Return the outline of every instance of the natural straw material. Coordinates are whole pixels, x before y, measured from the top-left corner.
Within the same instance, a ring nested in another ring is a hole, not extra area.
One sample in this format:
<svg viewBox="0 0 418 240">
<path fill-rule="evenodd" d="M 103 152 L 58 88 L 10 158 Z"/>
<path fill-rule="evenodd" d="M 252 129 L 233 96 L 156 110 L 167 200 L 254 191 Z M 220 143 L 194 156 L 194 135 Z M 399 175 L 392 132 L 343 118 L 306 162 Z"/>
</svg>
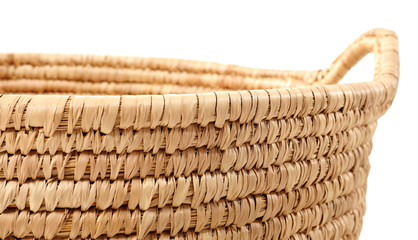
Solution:
<svg viewBox="0 0 418 240">
<path fill-rule="evenodd" d="M 392 31 L 376 29 L 363 34 L 338 57 L 328 69 L 317 71 L 284 71 L 255 69 L 237 66 L 186 60 L 98 56 L 35 54 L 0 54 L 0 147 L 0 238 L 81 239 L 171 239 L 357 239 L 360 233 L 365 207 L 365 197 L 372 139 L 378 120 L 390 106 L 396 93 L 399 74 L 397 38 Z M 349 84 L 336 84 L 349 69 L 371 51 L 375 56 L 375 81 Z"/>
</svg>

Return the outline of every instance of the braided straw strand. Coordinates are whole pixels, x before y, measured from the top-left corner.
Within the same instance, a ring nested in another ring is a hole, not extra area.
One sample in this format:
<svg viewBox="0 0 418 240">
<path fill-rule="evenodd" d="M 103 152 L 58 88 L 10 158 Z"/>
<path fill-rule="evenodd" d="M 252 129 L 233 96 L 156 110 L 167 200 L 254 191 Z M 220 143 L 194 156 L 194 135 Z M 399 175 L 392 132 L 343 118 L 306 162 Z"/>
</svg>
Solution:
<svg viewBox="0 0 418 240">
<path fill-rule="evenodd" d="M 0 181 L 0 187 L 2 198 L 0 204 L 0 212 L 11 206 L 16 206 L 21 210 L 30 205 L 30 210 L 36 212 L 41 206 L 45 206 L 46 210 L 52 211 L 56 208 L 76 208 L 81 207 L 82 211 L 94 206 L 101 210 L 112 207 L 114 209 L 126 204 L 132 210 L 138 207 L 142 210 L 146 210 L 150 207 L 164 208 L 168 203 L 176 207 L 182 204 L 191 204 L 191 208 L 197 208 L 202 203 L 217 202 L 224 197 L 230 201 L 247 197 L 251 195 L 266 194 L 273 192 L 277 192 L 297 190 L 302 186 L 307 185 L 302 191 L 310 191 L 310 187 L 317 188 L 321 184 L 327 184 L 337 179 L 341 188 L 348 177 L 352 181 L 359 173 L 362 177 L 367 169 L 359 168 L 367 159 L 369 148 L 365 151 L 357 151 L 327 159 L 312 160 L 308 163 L 298 161 L 296 164 L 286 163 L 278 167 L 269 167 L 268 169 L 233 171 L 223 174 L 218 173 L 204 175 L 200 177 L 194 174 L 190 177 L 168 178 L 161 177 L 157 179 L 149 177 L 142 180 L 135 178 L 130 181 L 119 179 L 114 181 L 104 180 L 97 180 L 91 183 L 87 180 L 75 182 L 71 180 L 54 181 L 38 180 L 27 182 L 20 184 L 16 181 Z M 239 185 L 239 182 L 249 182 L 244 185 Z M 151 201 L 156 198 L 159 201 Z M 283 180 L 279 183 L 277 179 Z M 326 188 L 330 186 L 322 186 Z"/>
<path fill-rule="evenodd" d="M 141 213 L 136 210 L 132 212 L 123 208 L 115 210 L 97 211 L 90 208 L 87 212 L 59 210 L 48 213 L 43 212 L 35 213 L 30 213 L 26 210 L 20 211 L 5 212 L 0 215 L 0 223 L 5 218 L 9 219 L 14 223 L 18 219 L 17 225 L 9 225 L 4 227 L 4 231 L 11 232 L 18 237 L 24 237 L 32 234 L 37 238 L 43 236 L 47 239 L 62 235 L 58 232 L 72 231 L 68 234 L 72 238 L 81 234 L 82 239 L 91 236 L 95 238 L 106 233 L 110 237 L 121 232 L 121 226 L 125 225 L 125 235 L 136 231 L 140 239 L 144 238 L 150 231 L 154 231 L 158 234 L 164 231 L 170 231 L 170 235 L 174 236 L 181 231 L 186 231 L 190 228 L 194 228 L 196 232 L 202 231 L 210 218 L 215 216 L 219 210 L 228 211 L 224 217 L 220 216 L 219 226 L 235 226 L 239 227 L 253 222 L 258 217 L 262 217 L 269 213 L 267 204 L 277 205 L 277 203 L 252 199 L 256 202 L 241 205 L 232 203 L 217 205 L 221 207 L 201 208 L 193 210 L 187 207 L 182 207 L 175 210 L 168 208 L 164 208 L 158 211 L 151 210 Z M 338 198 L 328 203 L 318 204 L 314 207 L 301 210 L 296 213 L 284 214 L 278 217 L 267 218 L 260 223 L 268 224 L 276 221 L 291 225 L 296 224 L 294 229 L 282 228 L 282 237 L 286 239 L 291 235 L 330 221 L 335 217 L 341 216 L 364 199 L 364 189 L 360 188 L 346 196 Z M 46 225 L 49 219 L 54 222 L 53 228 Z M 46 224 L 45 231 L 42 236 L 42 229 Z M 69 233 L 61 233 L 65 236 Z M 317 217 L 311 218 L 312 214 Z M 322 214 L 326 218 L 321 218 Z"/>
<path fill-rule="evenodd" d="M 271 144 L 251 145 L 247 144 L 237 148 L 231 148 L 221 151 L 215 148 L 210 150 L 199 148 L 202 150 L 191 149 L 184 151 L 177 151 L 167 157 L 162 151 L 154 155 L 150 153 L 144 153 L 140 151 L 135 151 L 128 154 L 104 153 L 97 155 L 90 151 L 84 151 L 78 154 L 57 152 L 53 155 L 32 153 L 28 155 L 14 154 L 9 157 L 8 153 L 0 153 L 0 175 L 8 179 L 18 178 L 21 182 L 29 178 L 35 179 L 40 175 L 47 179 L 55 177 L 61 180 L 71 178 L 77 180 L 89 178 L 91 180 L 108 177 L 112 180 L 122 177 L 127 180 L 138 176 L 142 178 L 152 175 L 156 177 L 173 175 L 177 177 L 183 175 L 187 177 L 193 172 L 197 171 L 198 175 L 202 175 L 208 170 L 212 172 L 218 170 L 225 172 L 231 170 L 250 169 L 254 167 L 261 167 L 266 168 L 272 165 L 278 165 L 291 160 L 295 161 L 340 154 L 354 149 L 370 141 L 376 125 L 374 124 L 366 127 L 357 128 L 349 131 L 330 136 L 302 138 L 297 141 L 286 140 Z M 306 149 L 305 153 L 296 155 L 299 149 Z M 247 158 L 253 159 L 248 163 Z M 333 141 L 340 144 L 332 144 Z"/>
</svg>

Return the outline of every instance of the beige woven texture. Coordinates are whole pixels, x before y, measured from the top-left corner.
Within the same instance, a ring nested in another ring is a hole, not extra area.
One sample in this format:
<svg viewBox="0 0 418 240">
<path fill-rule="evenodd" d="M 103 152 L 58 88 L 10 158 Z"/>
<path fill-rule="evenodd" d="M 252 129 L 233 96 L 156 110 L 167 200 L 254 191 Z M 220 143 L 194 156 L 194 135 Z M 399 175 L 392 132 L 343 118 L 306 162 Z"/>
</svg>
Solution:
<svg viewBox="0 0 418 240">
<path fill-rule="evenodd" d="M 0 54 L 0 160 L 0 238 L 83 239 L 293 239 L 358 239 L 364 214 L 367 176 L 370 168 L 368 158 L 377 121 L 391 105 L 397 89 L 399 70 L 397 38 L 393 31 L 374 29 L 362 35 L 325 70 L 313 71 L 289 71 L 265 70 L 189 60 L 73 55 L 29 54 Z M 375 57 L 375 81 L 347 84 L 337 84 L 347 71 L 371 51 Z"/>
</svg>

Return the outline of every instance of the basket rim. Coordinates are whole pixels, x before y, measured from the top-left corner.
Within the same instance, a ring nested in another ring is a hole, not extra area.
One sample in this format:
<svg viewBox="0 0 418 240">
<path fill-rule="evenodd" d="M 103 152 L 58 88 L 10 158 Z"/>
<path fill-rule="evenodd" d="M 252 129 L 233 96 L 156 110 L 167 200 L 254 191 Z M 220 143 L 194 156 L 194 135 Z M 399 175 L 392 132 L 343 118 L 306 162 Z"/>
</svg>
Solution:
<svg viewBox="0 0 418 240">
<path fill-rule="evenodd" d="M 212 121 L 216 127 L 221 127 L 226 120 L 239 120 L 240 123 L 249 122 L 259 123 L 263 120 L 268 120 L 274 117 L 281 118 L 300 117 L 326 112 L 345 111 L 353 106 L 351 99 L 361 99 L 357 108 L 364 108 L 373 101 L 378 104 L 390 104 L 395 96 L 399 77 L 399 63 L 397 35 L 392 31 L 384 29 L 372 29 L 363 34 L 358 38 L 341 53 L 327 69 L 316 71 L 295 71 L 290 73 L 300 78 L 315 77 L 309 86 L 265 89 L 217 91 L 202 93 L 134 95 L 47 95 L 5 94 L 1 95 L 0 100 L 4 116 L 0 123 L 0 130 L 5 131 L 13 112 L 18 110 L 13 106 L 19 101 L 23 101 L 20 111 L 25 111 L 28 116 L 25 120 L 13 118 L 12 122 L 17 120 L 23 123 L 15 123 L 15 129 L 34 127 L 44 127 L 46 137 L 53 135 L 69 106 L 77 103 L 79 108 L 91 108 L 102 109 L 100 131 L 106 134 L 111 132 L 117 120 L 124 116 L 128 116 L 130 123 L 121 122 L 119 126 L 122 130 L 134 125 L 130 111 L 138 108 L 138 104 L 143 108 L 147 108 L 148 119 L 141 119 L 148 122 L 141 127 L 149 127 L 153 129 L 158 126 L 165 126 L 172 128 L 180 125 L 182 129 L 193 123 L 197 123 L 204 127 Z M 358 61 L 370 52 L 375 54 L 375 64 L 374 81 L 342 84 L 338 82 Z M 256 69 L 232 65 L 213 63 L 217 67 L 223 66 L 225 68 L 234 66 L 240 71 Z M 233 104 L 239 110 L 244 109 L 240 116 L 234 116 Z M 325 107 L 318 108 L 320 104 L 314 105 L 318 101 L 325 102 Z M 95 127 L 91 126 L 83 128 L 83 133 Z M 75 55 L 68 54 L 63 56 L 70 58 Z M 72 132 L 73 127 L 69 126 L 68 133 Z M 178 60 L 180 61 L 201 62 L 192 60 Z M 286 72 L 277 69 L 277 73 Z"/>
<path fill-rule="evenodd" d="M 126 58 L 138 58 L 148 60 L 153 59 L 161 61 L 170 60 L 195 64 L 208 64 L 216 68 L 222 69 L 228 67 L 233 67 L 243 71 L 252 70 L 270 71 L 278 74 L 292 72 L 292 76 L 303 79 L 309 83 L 315 84 L 313 86 L 308 85 L 296 87 L 270 88 L 266 90 L 276 90 L 280 91 L 288 89 L 311 88 L 327 85 L 346 85 L 354 87 L 358 87 L 363 84 L 374 85 L 373 81 L 369 81 L 352 83 L 338 83 L 352 67 L 356 65 L 363 57 L 372 52 L 375 54 L 375 66 L 374 81 L 384 82 L 393 86 L 396 88 L 399 78 L 399 58 L 397 36 L 393 31 L 381 28 L 375 28 L 364 33 L 354 41 L 334 60 L 330 66 L 324 69 L 314 70 L 283 70 L 256 68 L 232 64 L 220 63 L 208 61 L 183 59 L 179 58 L 130 57 Z M 1 55 L 20 55 L 47 56 L 58 55 L 62 57 L 71 59 L 72 57 L 79 56 L 91 57 L 100 56 L 109 59 L 119 57 L 117 56 L 86 54 L 62 54 L 40 53 L 13 53 Z M 25 96 L 40 96 L 47 97 L 56 95 L 61 96 L 87 96 L 92 97 L 115 96 L 138 96 L 129 94 L 119 94 L 115 95 L 107 94 L 99 94 L 95 95 L 83 94 L 21 94 L 17 93 L 9 94 L 5 93 L 0 95 Z M 253 90 L 232 90 L 191 93 L 145 94 L 140 94 L 140 96 L 167 95 L 182 95 L 209 94 L 221 92 L 262 91 L 267 89 L 255 89 Z M 314 76 L 311 81 L 306 78 Z M 275 77 L 265 77 L 269 79 Z"/>
</svg>

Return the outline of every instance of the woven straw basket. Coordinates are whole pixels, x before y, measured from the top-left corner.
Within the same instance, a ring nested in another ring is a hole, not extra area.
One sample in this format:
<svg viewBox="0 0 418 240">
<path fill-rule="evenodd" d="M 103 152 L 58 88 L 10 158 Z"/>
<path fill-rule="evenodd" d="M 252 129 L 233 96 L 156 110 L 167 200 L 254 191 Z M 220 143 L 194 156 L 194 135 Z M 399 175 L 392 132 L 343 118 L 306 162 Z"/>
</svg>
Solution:
<svg viewBox="0 0 418 240">
<path fill-rule="evenodd" d="M 328 69 L 317 71 L 289 71 L 267 70 L 188 60 L 98 56 L 35 54 L 0 54 L 0 91 L 5 94 L 0 97 L 0 238 L 49 239 L 157 239 L 357 239 L 361 229 L 365 206 L 366 181 L 370 166 L 368 160 L 377 119 L 390 107 L 397 89 L 399 68 L 396 33 L 381 28 L 364 33 L 338 57 Z M 336 84 L 353 65 L 371 51 L 375 56 L 375 81 L 347 84 Z"/>
</svg>

